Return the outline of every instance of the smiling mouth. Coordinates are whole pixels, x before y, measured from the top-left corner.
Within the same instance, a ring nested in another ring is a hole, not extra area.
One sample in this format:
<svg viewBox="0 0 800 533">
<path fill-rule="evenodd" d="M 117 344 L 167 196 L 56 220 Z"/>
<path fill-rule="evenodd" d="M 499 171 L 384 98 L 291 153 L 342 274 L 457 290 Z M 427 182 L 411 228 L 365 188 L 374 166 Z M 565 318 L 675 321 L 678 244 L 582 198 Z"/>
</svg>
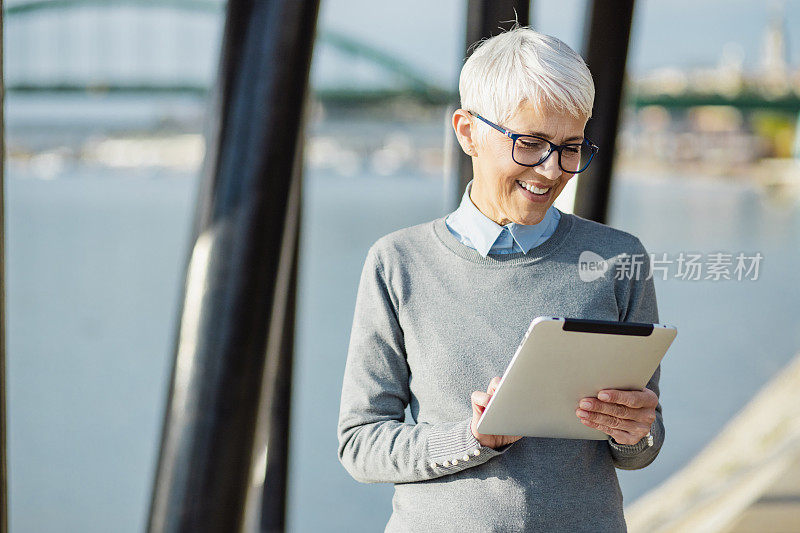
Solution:
<svg viewBox="0 0 800 533">
<path fill-rule="evenodd" d="M 539 196 L 544 196 L 550 191 L 552 187 L 541 188 L 536 186 L 530 185 L 520 181 L 521 180 L 516 180 L 518 185 L 524 188 L 530 192 Z"/>
</svg>

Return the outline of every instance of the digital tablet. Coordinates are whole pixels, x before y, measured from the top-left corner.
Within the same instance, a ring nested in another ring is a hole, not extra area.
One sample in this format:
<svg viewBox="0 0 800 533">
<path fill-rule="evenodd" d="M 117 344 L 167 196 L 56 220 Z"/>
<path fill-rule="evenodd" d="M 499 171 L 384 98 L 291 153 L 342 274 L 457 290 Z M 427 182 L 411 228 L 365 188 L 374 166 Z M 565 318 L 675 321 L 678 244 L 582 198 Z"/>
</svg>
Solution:
<svg viewBox="0 0 800 533">
<path fill-rule="evenodd" d="M 499 384 L 477 424 L 477 431 L 484 434 L 603 440 L 609 438 L 606 433 L 583 424 L 575 413 L 582 398 L 595 396 L 602 389 L 642 390 L 651 378 L 677 333 L 674 325 L 624 322 L 540 316 L 533 320 L 504 373 Z"/>
</svg>

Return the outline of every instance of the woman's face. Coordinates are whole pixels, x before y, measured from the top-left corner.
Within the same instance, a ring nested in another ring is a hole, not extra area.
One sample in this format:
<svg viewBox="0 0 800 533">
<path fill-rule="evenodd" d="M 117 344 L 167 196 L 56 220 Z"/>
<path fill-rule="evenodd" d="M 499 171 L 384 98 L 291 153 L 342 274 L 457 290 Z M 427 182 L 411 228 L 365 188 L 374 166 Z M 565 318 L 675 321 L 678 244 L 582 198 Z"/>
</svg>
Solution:
<svg viewBox="0 0 800 533">
<path fill-rule="evenodd" d="M 558 153 L 554 151 L 543 164 L 533 167 L 527 167 L 517 164 L 512 158 L 512 140 L 474 117 L 467 115 L 474 122 L 471 131 L 475 131 L 475 126 L 489 128 L 483 142 L 473 143 L 473 181 L 470 198 L 479 210 L 498 224 L 504 225 L 510 222 L 529 225 L 538 224 L 573 175 L 562 171 L 558 164 Z M 515 133 L 534 134 L 547 139 L 556 144 L 582 141 L 587 119 L 574 117 L 565 112 L 550 110 L 537 111 L 530 103 L 524 102 L 512 120 L 499 125 Z M 518 182 L 549 189 L 545 195 L 536 195 L 524 189 Z"/>
</svg>

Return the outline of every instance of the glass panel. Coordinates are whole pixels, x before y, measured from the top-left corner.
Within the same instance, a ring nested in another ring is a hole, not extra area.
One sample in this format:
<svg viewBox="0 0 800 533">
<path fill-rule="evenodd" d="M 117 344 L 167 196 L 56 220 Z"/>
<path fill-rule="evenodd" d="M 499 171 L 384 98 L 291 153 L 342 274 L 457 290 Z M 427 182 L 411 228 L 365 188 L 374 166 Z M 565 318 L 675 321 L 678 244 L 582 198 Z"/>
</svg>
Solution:
<svg viewBox="0 0 800 533">
<path fill-rule="evenodd" d="M 206 96 L 216 67 L 225 3 L 117 3 L 77 2 L 9 2 L 4 5 L 7 150 L 6 169 L 7 204 L 8 420 L 11 531 L 139 532 L 145 529 L 172 360 L 177 311 L 203 148 L 202 127 Z"/>
<path fill-rule="evenodd" d="M 800 296 L 796 273 L 800 258 L 800 165 L 791 145 L 797 134 L 797 112 L 779 109 L 755 57 L 775 52 L 774 59 L 788 70 L 774 75 L 775 84 L 787 83 L 791 67 L 786 63 L 788 50 L 761 48 L 761 38 L 782 40 L 800 21 L 798 14 L 786 10 L 787 22 L 778 24 L 775 14 L 757 2 L 729 3 L 684 3 L 694 14 L 685 18 L 676 7 L 649 2 L 637 4 L 631 48 L 627 107 L 621 120 L 609 224 L 637 235 L 657 261 L 655 278 L 660 320 L 678 326 L 678 338 L 662 363 L 662 403 L 669 446 L 664 447 L 653 465 L 639 472 L 617 472 L 627 501 L 644 493 L 684 466 L 711 441 L 800 350 L 800 319 L 797 312 Z M 760 426 L 747 428 L 753 436 L 762 432 Z M 699 35 L 703 35 L 704 47 L 697 46 Z M 741 61 L 745 56 L 754 60 L 749 64 Z M 741 253 L 744 269 L 738 268 Z"/>
<path fill-rule="evenodd" d="M 684 1 L 665 3 L 637 1 L 628 56 L 626 102 L 620 124 L 608 224 L 635 234 L 658 261 L 655 280 L 660 320 L 678 326 L 679 334 L 663 362 L 661 383 L 662 403 L 668 441 L 653 464 L 635 472 L 617 471 L 627 508 L 684 466 L 705 447 L 770 378 L 777 375 L 800 350 L 799 288 L 796 282 L 800 253 L 799 147 L 797 107 L 782 110 L 776 101 L 783 97 L 796 102 L 798 92 L 796 78 L 800 41 L 793 37 L 800 24 L 800 11 L 777 5 L 767 7 L 754 0 L 734 4 L 720 0 L 701 2 Z M 574 0 L 567 2 L 532 2 L 537 29 L 557 36 L 581 53 L 582 26 L 590 1 Z M 747 261 L 741 279 L 736 279 L 736 256 L 741 253 Z M 743 275 L 761 254 L 758 278 Z M 685 267 L 691 256 L 698 256 L 701 272 Z M 579 182 L 573 177 L 558 200 Z M 726 271 L 732 279 L 714 278 Z M 756 436 L 760 428 L 747 428 Z"/>
<path fill-rule="evenodd" d="M 368 248 L 382 235 L 441 216 L 453 209 L 456 198 L 452 160 L 448 154 L 455 140 L 446 104 L 427 104 L 414 87 L 420 80 L 447 91 L 454 91 L 463 54 L 465 3 L 454 0 L 432 3 L 419 0 L 397 3 L 330 0 L 322 3 L 311 77 L 315 94 L 314 119 L 309 129 L 306 150 L 297 327 L 298 334 L 293 385 L 289 499 L 287 530 L 301 532 L 332 531 L 383 531 L 391 513 L 393 485 L 357 483 L 338 462 L 336 430 L 342 382 L 359 279 Z M 406 409 L 406 422 L 413 423 L 410 409 Z M 385 93 L 397 94 L 394 98 L 381 99 Z"/>
</svg>

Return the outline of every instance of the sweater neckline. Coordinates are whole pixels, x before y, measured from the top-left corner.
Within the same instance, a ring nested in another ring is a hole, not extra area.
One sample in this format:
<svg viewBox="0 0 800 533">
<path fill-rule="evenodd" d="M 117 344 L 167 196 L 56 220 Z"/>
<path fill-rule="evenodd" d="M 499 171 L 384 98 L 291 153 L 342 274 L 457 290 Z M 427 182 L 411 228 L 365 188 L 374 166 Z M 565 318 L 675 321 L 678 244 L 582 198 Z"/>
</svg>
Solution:
<svg viewBox="0 0 800 533">
<path fill-rule="evenodd" d="M 432 227 L 437 241 L 457 256 L 473 263 L 489 266 L 516 266 L 530 264 L 536 262 L 555 251 L 565 240 L 574 223 L 574 216 L 559 210 L 561 216 L 555 231 L 549 238 L 539 245 L 529 249 L 528 253 L 520 252 L 501 254 L 490 254 L 484 257 L 476 250 L 462 243 L 450 232 L 445 223 L 445 216 L 432 220 Z"/>
</svg>

